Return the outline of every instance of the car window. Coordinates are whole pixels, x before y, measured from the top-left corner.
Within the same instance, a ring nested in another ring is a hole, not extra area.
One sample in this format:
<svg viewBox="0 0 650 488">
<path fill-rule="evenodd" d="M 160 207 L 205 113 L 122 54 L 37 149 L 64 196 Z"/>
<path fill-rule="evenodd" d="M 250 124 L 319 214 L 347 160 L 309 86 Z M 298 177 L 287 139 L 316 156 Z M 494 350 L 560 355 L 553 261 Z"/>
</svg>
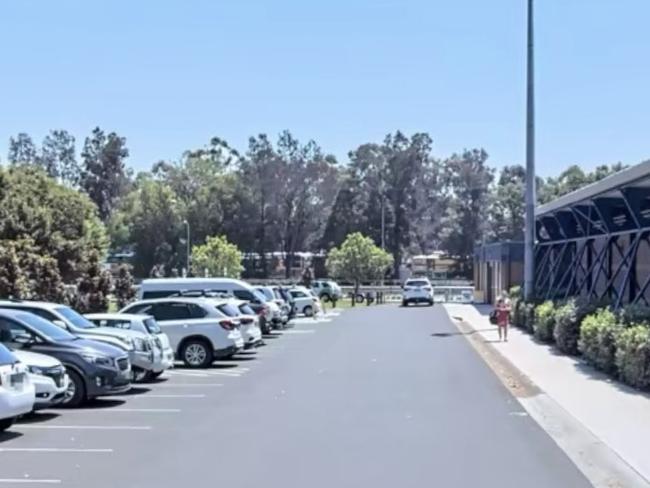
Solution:
<svg viewBox="0 0 650 488">
<path fill-rule="evenodd" d="M 151 309 L 152 309 L 153 305 L 149 303 L 144 303 L 146 304 L 140 304 L 134 305 L 125 309 L 124 308 L 124 313 L 141 314 L 139 313 L 146 314 L 150 313 Z"/>
<path fill-rule="evenodd" d="M 430 285 L 428 281 L 424 280 L 408 280 L 406 283 L 407 286 L 420 286 L 420 287 L 424 286 L 428 286 Z"/>
<path fill-rule="evenodd" d="M 304 298 L 308 296 L 303 292 L 298 290 L 297 290 L 295 290 L 290 292 L 293 297 L 296 298 Z"/>
<path fill-rule="evenodd" d="M 192 318 L 202 318 L 207 317 L 208 313 L 205 309 L 198 305 L 194 304 L 187 304 L 188 307 Z"/>
<path fill-rule="evenodd" d="M 150 317 L 143 320 L 143 322 L 148 332 L 152 334 L 158 334 L 162 331 L 160 327 L 157 323 L 155 319 Z"/>
<path fill-rule="evenodd" d="M 220 311 L 226 315 L 230 317 L 236 317 L 239 315 L 239 311 L 237 307 L 232 304 L 228 303 L 223 303 L 225 304 L 218 305 L 216 308 Z"/>
<path fill-rule="evenodd" d="M 239 307 L 240 312 L 245 315 L 255 315 L 255 313 L 253 309 L 247 304 L 241 304 Z"/>
<path fill-rule="evenodd" d="M 97 327 L 96 325 L 84 317 L 74 310 L 68 307 L 59 307 L 55 309 L 57 313 L 64 317 L 67 321 L 76 327 L 82 329 L 92 329 Z"/>
<path fill-rule="evenodd" d="M 165 298 L 176 293 L 178 293 L 178 290 L 156 290 L 152 291 L 147 291 L 143 292 L 142 297 L 142 299 L 146 299 Z"/>
<path fill-rule="evenodd" d="M 125 320 L 109 319 L 111 320 L 107 320 L 101 321 L 105 323 L 100 325 L 108 327 L 123 329 L 131 329 L 131 321 L 129 320 Z"/>
<path fill-rule="evenodd" d="M 4 346 L 0 344 L 0 365 L 4 366 L 14 364 L 18 361 L 16 357 Z"/>
<path fill-rule="evenodd" d="M 0 318 L 0 342 L 5 344 L 16 343 L 16 337 L 22 335 L 27 335 L 32 336 L 32 334 L 23 326 L 11 320 L 3 318 Z"/>
<path fill-rule="evenodd" d="M 59 342 L 60 341 L 66 341 L 75 340 L 76 336 L 46 320 L 36 315 L 28 313 L 20 314 L 20 319 L 33 329 L 50 340 Z M 21 326 L 12 321 L 8 321 L 16 325 Z"/>
<path fill-rule="evenodd" d="M 173 320 L 181 320 L 193 318 L 189 307 L 184 303 L 175 303 L 161 303 L 154 305 L 151 311 L 151 315 L 158 321 Z"/>
</svg>

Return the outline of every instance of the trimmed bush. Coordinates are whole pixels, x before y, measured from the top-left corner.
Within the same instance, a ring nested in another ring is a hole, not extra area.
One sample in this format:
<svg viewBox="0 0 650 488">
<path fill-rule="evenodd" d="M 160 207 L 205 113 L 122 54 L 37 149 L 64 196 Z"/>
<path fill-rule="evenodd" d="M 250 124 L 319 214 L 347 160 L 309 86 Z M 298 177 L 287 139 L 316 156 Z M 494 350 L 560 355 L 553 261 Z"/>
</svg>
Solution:
<svg viewBox="0 0 650 488">
<path fill-rule="evenodd" d="M 519 286 L 514 286 L 510 288 L 509 292 L 509 296 L 513 302 L 516 298 L 516 300 L 520 300 L 522 298 L 521 287 Z"/>
<path fill-rule="evenodd" d="M 621 322 L 627 326 L 638 325 L 650 325 L 650 307 L 636 304 L 638 305 L 630 305 L 624 308 L 620 313 L 620 318 Z"/>
<path fill-rule="evenodd" d="M 523 311 L 523 328 L 530 333 L 534 333 L 535 312 L 536 304 L 529 302 L 524 304 Z"/>
<path fill-rule="evenodd" d="M 556 309 L 555 316 L 555 322 L 554 335 L 555 341 L 559 349 L 566 354 L 577 355 L 579 351 L 578 349 L 579 329 L 580 325 L 579 321 L 578 308 L 574 300 L 571 300 Z"/>
<path fill-rule="evenodd" d="M 594 313 L 585 317 L 580 326 L 578 347 L 585 359 L 597 369 L 610 374 L 615 374 L 616 370 L 616 340 L 623 328 L 618 322 L 617 317 L 609 309 L 600 309 Z"/>
<path fill-rule="evenodd" d="M 625 329 L 617 336 L 616 345 L 616 365 L 618 369 L 620 379 L 624 382 L 636 388 L 650 390 L 650 328 L 643 325 L 637 325 Z"/>
<path fill-rule="evenodd" d="M 552 301 L 546 301 L 534 308 L 534 319 L 533 328 L 534 336 L 538 339 L 545 342 L 552 342 L 554 338 L 553 336 L 555 324 L 555 314 L 554 316 L 555 307 Z"/>
</svg>

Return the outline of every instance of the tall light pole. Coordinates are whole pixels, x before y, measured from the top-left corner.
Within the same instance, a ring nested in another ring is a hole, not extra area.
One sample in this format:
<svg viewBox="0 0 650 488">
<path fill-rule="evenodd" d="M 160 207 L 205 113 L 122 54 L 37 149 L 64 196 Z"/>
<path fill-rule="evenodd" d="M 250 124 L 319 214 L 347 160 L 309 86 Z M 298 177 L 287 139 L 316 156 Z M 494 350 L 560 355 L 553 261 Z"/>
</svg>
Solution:
<svg viewBox="0 0 650 488">
<path fill-rule="evenodd" d="M 186 267 L 187 271 L 186 272 L 186 276 L 189 276 L 191 273 L 190 269 L 191 263 L 191 253 L 190 230 L 190 225 L 187 219 L 183 221 L 183 222 L 186 227 Z"/>
<path fill-rule="evenodd" d="M 526 143 L 526 181 L 525 204 L 525 233 L 524 266 L 524 297 L 529 301 L 534 295 L 534 253 L 535 231 L 535 207 L 536 203 L 535 186 L 535 112 L 534 83 L 534 15 L 533 0 L 528 0 L 527 59 L 527 88 Z"/>
</svg>

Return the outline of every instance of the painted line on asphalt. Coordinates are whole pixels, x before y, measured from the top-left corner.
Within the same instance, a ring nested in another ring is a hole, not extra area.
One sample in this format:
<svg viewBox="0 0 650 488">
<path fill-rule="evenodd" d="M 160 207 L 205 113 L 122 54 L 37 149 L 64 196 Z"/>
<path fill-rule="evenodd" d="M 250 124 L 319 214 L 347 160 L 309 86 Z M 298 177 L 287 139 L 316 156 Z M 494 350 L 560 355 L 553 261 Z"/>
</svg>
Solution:
<svg viewBox="0 0 650 488">
<path fill-rule="evenodd" d="M 62 480 L 52 479 L 39 479 L 21 478 L 16 479 L 0 479 L 0 483 L 5 484 L 5 483 L 14 484 L 60 484 Z"/>
<path fill-rule="evenodd" d="M 135 399 L 141 399 L 162 398 L 204 398 L 207 396 L 204 394 L 147 394 L 145 395 L 138 395 L 131 398 Z M 104 397 L 110 399 L 117 399 L 120 397 Z"/>
<path fill-rule="evenodd" d="M 311 334 L 317 332 L 313 329 L 295 329 L 297 330 L 286 331 L 282 334 L 298 334 L 296 335 L 303 334 Z"/>
<path fill-rule="evenodd" d="M 180 409 L 172 408 L 121 408 L 93 409 L 77 409 L 77 411 L 89 412 L 108 413 L 177 413 L 182 411 Z"/>
<path fill-rule="evenodd" d="M 163 388 L 177 388 L 206 387 L 221 387 L 225 385 L 218 383 L 180 383 L 178 384 L 164 384 L 156 385 L 154 389 Z"/>
<path fill-rule="evenodd" d="M 132 430 L 139 431 L 152 430 L 152 426 L 108 426 L 86 425 L 19 425 L 17 426 L 21 429 L 40 430 Z"/>
<path fill-rule="evenodd" d="M 0 452 L 23 452 L 46 453 L 112 453 L 115 451 L 112 449 L 94 449 L 72 448 L 0 448 Z"/>
</svg>

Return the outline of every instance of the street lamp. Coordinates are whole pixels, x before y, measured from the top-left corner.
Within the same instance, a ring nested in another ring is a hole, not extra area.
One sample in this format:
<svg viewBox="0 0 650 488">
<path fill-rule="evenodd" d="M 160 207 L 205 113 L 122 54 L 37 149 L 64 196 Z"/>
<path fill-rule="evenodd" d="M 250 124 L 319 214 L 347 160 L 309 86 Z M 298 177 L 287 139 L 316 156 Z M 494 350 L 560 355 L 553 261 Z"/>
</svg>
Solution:
<svg viewBox="0 0 650 488">
<path fill-rule="evenodd" d="M 524 296 L 526 300 L 531 300 L 534 295 L 534 252 L 535 230 L 535 207 L 536 201 L 535 190 L 535 126 L 534 69 L 534 21 L 533 0 L 528 0 L 527 67 L 527 94 L 526 139 L 526 181 L 525 204 L 525 227 L 524 260 Z"/>
<path fill-rule="evenodd" d="M 190 271 L 191 261 L 191 252 L 190 229 L 190 225 L 188 221 L 184 219 L 183 223 L 186 227 L 186 270 L 187 268 L 186 274 L 188 277 L 191 273 Z"/>
</svg>

